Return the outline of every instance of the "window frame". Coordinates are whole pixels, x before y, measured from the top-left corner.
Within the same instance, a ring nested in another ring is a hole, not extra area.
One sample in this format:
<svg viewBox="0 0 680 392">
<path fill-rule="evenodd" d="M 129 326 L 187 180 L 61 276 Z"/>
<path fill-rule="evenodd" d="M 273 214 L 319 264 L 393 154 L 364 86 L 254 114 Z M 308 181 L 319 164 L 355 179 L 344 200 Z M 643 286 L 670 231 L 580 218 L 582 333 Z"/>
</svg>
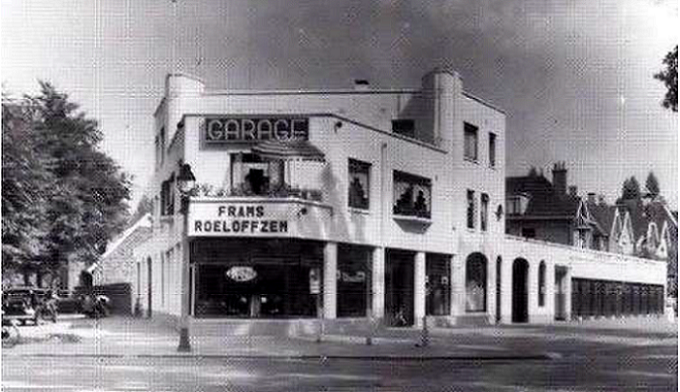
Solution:
<svg viewBox="0 0 680 392">
<path fill-rule="evenodd" d="M 490 201 L 490 196 L 486 193 L 481 193 L 480 200 L 480 230 L 484 232 L 488 231 L 489 222 L 488 215 L 489 217 L 488 209 Z"/>
</svg>

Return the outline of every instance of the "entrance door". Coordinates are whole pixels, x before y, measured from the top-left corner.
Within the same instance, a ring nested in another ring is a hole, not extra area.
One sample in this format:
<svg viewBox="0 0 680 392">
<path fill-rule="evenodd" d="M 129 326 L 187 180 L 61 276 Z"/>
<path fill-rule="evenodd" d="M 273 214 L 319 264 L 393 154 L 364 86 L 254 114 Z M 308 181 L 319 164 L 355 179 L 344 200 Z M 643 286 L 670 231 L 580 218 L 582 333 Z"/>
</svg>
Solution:
<svg viewBox="0 0 680 392">
<path fill-rule="evenodd" d="M 513 287 L 512 298 L 512 321 L 518 323 L 523 323 L 528 322 L 528 262 L 523 259 L 516 259 L 513 264 L 512 289 Z"/>
<path fill-rule="evenodd" d="M 386 253 L 385 287 L 385 299 L 386 323 L 391 326 L 411 326 L 414 322 L 413 306 L 414 298 L 414 253 L 389 250 Z"/>
<path fill-rule="evenodd" d="M 555 320 L 565 321 L 566 317 L 566 272 L 563 268 L 556 267 L 555 270 L 555 307 L 554 305 L 555 312 L 554 316 Z"/>
</svg>

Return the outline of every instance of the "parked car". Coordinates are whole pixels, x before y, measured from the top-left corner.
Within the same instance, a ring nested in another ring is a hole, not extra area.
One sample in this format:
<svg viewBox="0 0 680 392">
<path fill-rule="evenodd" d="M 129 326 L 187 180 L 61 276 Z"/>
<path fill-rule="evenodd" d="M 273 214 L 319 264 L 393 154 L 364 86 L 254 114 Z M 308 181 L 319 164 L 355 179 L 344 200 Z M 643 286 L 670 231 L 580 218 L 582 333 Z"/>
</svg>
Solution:
<svg viewBox="0 0 680 392">
<path fill-rule="evenodd" d="M 56 322 L 57 315 L 56 302 L 51 290 L 29 287 L 15 287 L 3 291 L 2 302 L 3 322 L 13 320 L 25 325 L 28 320 L 37 326 L 41 320 L 49 320 Z"/>
</svg>

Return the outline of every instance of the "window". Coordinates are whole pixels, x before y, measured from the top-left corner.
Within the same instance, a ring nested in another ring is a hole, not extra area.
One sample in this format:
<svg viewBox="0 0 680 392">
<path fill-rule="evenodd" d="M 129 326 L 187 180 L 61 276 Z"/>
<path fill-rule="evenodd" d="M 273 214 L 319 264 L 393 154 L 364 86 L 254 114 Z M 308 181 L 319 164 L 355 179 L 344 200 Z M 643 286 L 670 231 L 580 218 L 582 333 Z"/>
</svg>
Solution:
<svg viewBox="0 0 680 392">
<path fill-rule="evenodd" d="M 489 166 L 491 167 L 495 167 L 496 165 L 496 134 L 492 133 L 489 133 L 489 152 L 488 150 L 489 158 Z"/>
<path fill-rule="evenodd" d="M 517 214 L 521 214 L 521 201 L 519 196 L 513 196 L 506 199 L 506 206 L 507 214 L 512 215 Z"/>
<path fill-rule="evenodd" d="M 426 178 L 398 171 L 394 171 L 393 181 L 394 183 L 394 196 L 393 213 L 397 215 L 403 215 L 420 217 L 429 219 L 431 216 L 431 180 Z"/>
<path fill-rule="evenodd" d="M 467 190 L 467 227 L 474 230 L 475 224 L 475 192 L 472 190 Z"/>
<path fill-rule="evenodd" d="M 284 165 L 282 160 L 265 160 L 256 154 L 246 153 L 237 153 L 231 155 L 231 175 L 232 189 L 237 190 L 240 194 L 247 195 L 267 195 L 275 192 L 279 189 L 284 186 Z"/>
<path fill-rule="evenodd" d="M 539 307 L 545 306 L 545 290 L 546 292 L 545 281 L 546 267 L 544 262 L 542 260 L 539 267 L 538 275 L 539 273 L 538 280 L 538 303 Z"/>
<path fill-rule="evenodd" d="M 536 236 L 536 230 L 533 228 L 522 228 L 521 232 L 521 236 L 527 238 L 535 238 Z"/>
<path fill-rule="evenodd" d="M 160 162 L 161 166 L 164 162 L 165 152 L 165 145 L 166 141 L 165 128 L 161 128 L 160 133 L 159 145 L 160 147 Z"/>
<path fill-rule="evenodd" d="M 174 215 L 174 182 L 175 180 L 173 172 L 172 176 L 161 184 L 161 215 Z"/>
<path fill-rule="evenodd" d="M 465 159 L 470 160 L 477 162 L 478 160 L 478 127 L 465 122 L 464 127 L 464 149 L 465 147 L 464 156 Z"/>
<path fill-rule="evenodd" d="M 371 164 L 351 159 L 349 161 L 349 188 L 348 203 L 349 207 L 369 210 L 370 176 L 370 170 Z"/>
<path fill-rule="evenodd" d="M 368 247 L 338 244 L 337 267 L 337 317 L 365 317 L 368 308 L 371 283 L 371 269 L 372 249 Z"/>
<path fill-rule="evenodd" d="M 482 231 L 487 231 L 488 225 L 488 212 L 489 198 L 488 194 L 482 194 L 481 197 L 480 221 L 480 227 Z"/>
<path fill-rule="evenodd" d="M 473 253 L 466 259 L 466 312 L 485 312 L 486 310 L 487 265 L 487 261 L 484 255 L 480 253 Z"/>
<path fill-rule="evenodd" d="M 413 119 L 400 119 L 392 121 L 392 132 L 408 137 L 415 138 L 415 123 Z"/>
</svg>

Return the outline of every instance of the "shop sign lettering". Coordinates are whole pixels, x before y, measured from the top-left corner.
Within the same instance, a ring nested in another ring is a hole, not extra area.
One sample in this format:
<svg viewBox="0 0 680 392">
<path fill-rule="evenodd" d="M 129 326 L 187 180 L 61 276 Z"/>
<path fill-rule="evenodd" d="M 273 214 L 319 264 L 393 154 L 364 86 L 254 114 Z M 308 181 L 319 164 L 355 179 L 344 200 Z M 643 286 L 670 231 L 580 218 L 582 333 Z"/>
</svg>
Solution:
<svg viewBox="0 0 680 392">
<path fill-rule="evenodd" d="M 205 122 L 205 142 L 212 143 L 252 142 L 273 139 L 281 141 L 302 140 L 307 140 L 309 131 L 309 122 L 307 118 L 282 117 L 269 118 L 265 117 L 257 118 L 236 117 L 232 118 L 207 118 Z"/>
<path fill-rule="evenodd" d="M 257 277 L 257 273 L 252 267 L 246 266 L 235 266 L 226 271 L 226 276 L 229 278 L 237 282 L 247 282 L 252 280 Z"/>
<path fill-rule="evenodd" d="M 289 231 L 289 223 L 286 214 L 277 213 L 266 213 L 269 206 L 263 205 L 237 204 L 218 204 L 202 207 L 199 214 L 192 214 L 190 222 L 189 234 L 199 236 L 204 235 L 219 236 L 235 234 L 248 235 L 287 234 Z"/>
</svg>

